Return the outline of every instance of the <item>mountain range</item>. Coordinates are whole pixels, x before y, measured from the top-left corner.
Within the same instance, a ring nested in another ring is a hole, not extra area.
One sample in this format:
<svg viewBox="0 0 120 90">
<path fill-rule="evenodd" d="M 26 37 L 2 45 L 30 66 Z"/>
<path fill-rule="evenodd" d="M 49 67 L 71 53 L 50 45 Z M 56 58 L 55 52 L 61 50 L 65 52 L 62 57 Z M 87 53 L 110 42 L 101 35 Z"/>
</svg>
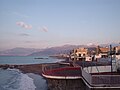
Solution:
<svg viewBox="0 0 120 90">
<path fill-rule="evenodd" d="M 26 48 L 22 48 L 18 47 L 18 48 L 9 49 L 4 51 L 0 51 L 0 56 L 26 56 L 35 52 L 41 51 L 40 50 L 40 49 Z"/>
<path fill-rule="evenodd" d="M 98 45 L 91 44 L 89 45 L 66 45 L 54 47 L 42 49 L 27 48 L 15 48 L 3 51 L 0 51 L 0 56 L 33 56 L 48 55 L 53 55 L 60 54 L 63 53 L 61 54 L 66 53 L 66 54 L 70 53 L 70 51 L 76 48 L 83 47 L 88 48 L 92 47 L 96 47 Z M 109 44 L 101 44 L 103 45 L 99 45 L 102 46 L 109 46 Z M 113 44 L 113 46 L 119 45 L 117 44 Z"/>
<path fill-rule="evenodd" d="M 72 49 L 84 46 L 82 45 L 64 45 L 62 46 L 54 47 L 42 49 L 27 48 L 15 48 L 3 51 L 0 51 L 0 56 L 33 56 L 48 55 L 53 55 L 63 53 L 69 53 Z"/>
<path fill-rule="evenodd" d="M 79 45 L 62 45 L 64 46 L 54 47 L 48 48 L 41 50 L 41 51 L 30 54 L 32 56 L 46 55 L 54 55 L 64 53 L 68 54 L 66 53 L 68 53 L 75 48 L 82 47 Z"/>
</svg>

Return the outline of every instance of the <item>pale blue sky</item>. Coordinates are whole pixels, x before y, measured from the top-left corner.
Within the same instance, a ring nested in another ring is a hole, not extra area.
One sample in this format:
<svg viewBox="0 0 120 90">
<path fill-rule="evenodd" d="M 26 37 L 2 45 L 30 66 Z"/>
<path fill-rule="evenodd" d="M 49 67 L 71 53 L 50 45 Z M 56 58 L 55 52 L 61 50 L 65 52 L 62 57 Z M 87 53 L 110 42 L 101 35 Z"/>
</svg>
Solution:
<svg viewBox="0 0 120 90">
<path fill-rule="evenodd" d="M 98 44 L 116 42 L 117 44 L 120 40 L 120 0 L 0 0 L 0 50 L 2 50 L 16 47 L 37 48 L 44 48 L 48 47 L 57 46 L 68 44 L 87 44 L 89 43 Z"/>
</svg>

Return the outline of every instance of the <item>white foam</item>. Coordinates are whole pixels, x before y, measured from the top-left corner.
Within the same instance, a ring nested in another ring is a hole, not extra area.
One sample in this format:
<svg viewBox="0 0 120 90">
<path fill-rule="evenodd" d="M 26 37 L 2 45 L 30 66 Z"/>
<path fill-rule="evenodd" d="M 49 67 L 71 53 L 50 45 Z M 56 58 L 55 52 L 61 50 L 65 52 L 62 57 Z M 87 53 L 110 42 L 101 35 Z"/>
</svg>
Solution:
<svg viewBox="0 0 120 90">
<path fill-rule="evenodd" d="M 19 69 L 7 69 L 8 71 L 11 71 L 13 73 L 13 75 L 16 75 L 10 80 L 11 81 L 6 84 L 6 85 L 2 86 L 2 88 L 4 88 L 5 90 L 35 90 L 36 86 L 34 85 L 33 79 L 29 77 L 27 74 L 24 74 L 20 72 Z M 11 75 L 12 75 L 12 74 Z M 16 76 L 17 75 L 17 76 Z"/>
<path fill-rule="evenodd" d="M 14 71 L 20 72 L 20 70 L 19 69 L 15 69 L 14 69 L 9 68 L 5 70 Z"/>
<path fill-rule="evenodd" d="M 36 86 L 34 84 L 33 79 L 28 76 L 28 75 L 21 73 L 20 85 L 19 83 L 20 87 L 19 90 L 35 90 Z"/>
</svg>

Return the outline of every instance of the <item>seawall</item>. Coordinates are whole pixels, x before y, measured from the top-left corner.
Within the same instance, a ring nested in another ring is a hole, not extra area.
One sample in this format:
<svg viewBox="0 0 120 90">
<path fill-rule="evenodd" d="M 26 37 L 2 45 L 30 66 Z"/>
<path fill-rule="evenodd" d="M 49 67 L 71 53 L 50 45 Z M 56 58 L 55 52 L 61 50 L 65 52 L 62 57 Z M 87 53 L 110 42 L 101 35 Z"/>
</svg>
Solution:
<svg viewBox="0 0 120 90">
<path fill-rule="evenodd" d="M 85 90 L 86 87 L 82 79 L 78 79 L 72 80 L 74 79 L 70 80 L 66 79 L 67 80 L 63 79 L 47 79 L 48 86 L 50 90 Z"/>
</svg>

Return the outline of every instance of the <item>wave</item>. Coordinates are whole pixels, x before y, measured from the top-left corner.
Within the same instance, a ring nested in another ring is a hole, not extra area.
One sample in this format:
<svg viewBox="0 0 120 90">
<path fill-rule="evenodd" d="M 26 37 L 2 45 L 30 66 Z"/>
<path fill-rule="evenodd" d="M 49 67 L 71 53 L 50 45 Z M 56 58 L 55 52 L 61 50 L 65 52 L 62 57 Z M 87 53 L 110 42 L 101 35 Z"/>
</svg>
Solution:
<svg viewBox="0 0 120 90">
<path fill-rule="evenodd" d="M 32 78 L 31 78 L 26 74 L 21 73 L 18 69 L 9 69 L 5 70 L 1 70 L 0 75 L 0 77 L 4 77 L 0 79 L 2 79 L 0 82 L 0 90 L 35 90 L 36 86 L 35 86 Z M 2 81 L 4 82 L 1 82 Z"/>
<path fill-rule="evenodd" d="M 20 85 L 19 83 L 20 87 L 19 90 L 35 90 L 36 87 L 33 82 L 33 79 L 28 76 L 28 75 L 21 73 Z"/>
</svg>

